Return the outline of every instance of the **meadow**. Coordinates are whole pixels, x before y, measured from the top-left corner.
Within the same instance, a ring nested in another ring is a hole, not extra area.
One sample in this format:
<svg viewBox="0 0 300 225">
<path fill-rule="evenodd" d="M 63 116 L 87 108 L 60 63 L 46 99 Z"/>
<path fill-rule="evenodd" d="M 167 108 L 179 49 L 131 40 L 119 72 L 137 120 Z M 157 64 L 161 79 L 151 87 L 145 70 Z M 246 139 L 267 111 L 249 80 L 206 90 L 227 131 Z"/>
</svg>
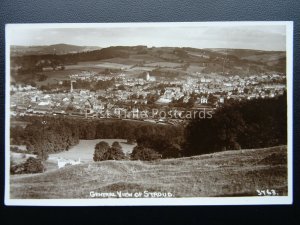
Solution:
<svg viewBox="0 0 300 225">
<path fill-rule="evenodd" d="M 257 190 L 273 189 L 279 196 L 287 195 L 287 150 L 286 146 L 278 146 L 278 147 L 220 152 L 216 153 L 197 156 L 173 159 L 167 159 L 147 162 L 143 161 L 115 161 L 89 162 L 39 174 L 14 175 L 10 176 L 10 198 L 17 199 L 49 199 L 72 198 L 90 198 L 90 192 L 114 192 L 118 191 L 127 192 L 137 192 L 141 191 L 158 192 L 171 192 L 174 197 L 207 197 L 230 196 L 258 196 Z"/>
</svg>

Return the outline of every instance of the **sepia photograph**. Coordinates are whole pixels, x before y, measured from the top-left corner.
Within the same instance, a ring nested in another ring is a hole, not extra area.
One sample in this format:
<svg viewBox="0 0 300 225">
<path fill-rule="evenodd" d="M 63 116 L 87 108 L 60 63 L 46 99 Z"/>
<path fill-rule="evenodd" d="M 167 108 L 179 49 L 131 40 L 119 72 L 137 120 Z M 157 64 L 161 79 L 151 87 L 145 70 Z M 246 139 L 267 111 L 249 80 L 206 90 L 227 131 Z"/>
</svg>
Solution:
<svg viewBox="0 0 300 225">
<path fill-rule="evenodd" d="M 218 205 L 291 204 L 293 198 L 292 167 L 293 151 L 292 147 L 293 45 L 293 22 L 276 21 L 272 22 L 197 22 L 117 23 L 7 24 L 5 32 L 6 38 L 5 169 L 5 205 L 51 205 L 55 206 L 132 205 Z"/>
</svg>

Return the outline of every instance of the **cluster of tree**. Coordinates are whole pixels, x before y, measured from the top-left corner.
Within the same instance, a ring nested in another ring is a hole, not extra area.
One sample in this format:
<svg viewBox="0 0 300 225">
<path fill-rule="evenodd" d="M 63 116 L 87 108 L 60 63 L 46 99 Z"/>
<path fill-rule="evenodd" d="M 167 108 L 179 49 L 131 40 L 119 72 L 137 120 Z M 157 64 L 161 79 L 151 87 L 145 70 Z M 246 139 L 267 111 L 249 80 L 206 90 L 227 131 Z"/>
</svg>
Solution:
<svg viewBox="0 0 300 225">
<path fill-rule="evenodd" d="M 157 134 L 164 135 L 167 139 L 169 138 L 180 137 L 184 130 L 180 127 L 176 127 L 146 123 L 142 123 L 131 121 L 122 121 L 118 120 L 104 121 L 77 120 L 77 124 L 79 131 L 80 139 L 87 139 L 91 140 L 94 139 L 107 138 L 105 139 L 113 138 L 117 138 L 130 140 L 134 139 L 136 140 L 143 136 L 149 136 Z"/>
<path fill-rule="evenodd" d="M 24 153 L 24 150 L 22 150 L 15 146 L 13 148 L 11 145 L 10 150 L 11 152 L 20 153 Z"/>
<path fill-rule="evenodd" d="M 136 140 L 137 142 L 137 147 L 136 151 L 138 151 L 142 149 L 150 149 L 161 155 L 161 158 L 176 158 L 181 156 L 181 148 L 180 146 L 183 140 L 177 137 L 173 138 L 168 138 L 162 135 L 155 133 L 157 134 L 148 135 L 144 135 L 140 137 Z"/>
<path fill-rule="evenodd" d="M 13 174 L 19 174 L 36 173 L 40 173 L 45 171 L 45 168 L 41 159 L 36 158 L 32 157 L 30 157 L 23 163 L 22 163 L 15 165 L 11 163 L 10 168 L 10 173 Z"/>
<path fill-rule="evenodd" d="M 155 74 L 156 77 L 163 77 L 171 79 L 174 79 L 174 77 L 183 76 L 187 75 L 185 74 L 187 73 L 179 70 L 164 68 L 157 68 L 153 70 L 152 73 Z"/>
<path fill-rule="evenodd" d="M 135 93 L 133 94 L 128 98 L 131 99 L 141 99 L 139 100 L 144 99 L 144 96 L 143 95 L 139 95 Z"/>
<path fill-rule="evenodd" d="M 151 124 L 131 121 L 111 120 L 102 121 L 98 120 L 91 120 L 72 118 L 36 117 L 23 117 L 24 120 L 30 123 L 25 129 L 21 127 L 11 127 L 11 144 L 18 145 L 27 145 L 28 152 L 36 154 L 42 159 L 46 159 L 48 153 L 57 152 L 67 150 L 72 146 L 78 143 L 80 139 L 90 140 L 97 139 L 115 139 L 113 138 L 127 139 L 128 143 L 132 143 L 136 140 L 139 140 L 140 145 L 149 146 L 160 152 L 164 155 L 168 155 L 161 149 L 157 150 L 156 147 L 160 145 L 158 142 L 154 147 L 147 144 L 153 141 L 161 142 L 164 139 L 172 141 L 172 143 L 179 144 L 182 142 L 183 128 L 179 127 Z M 46 120 L 46 124 L 42 122 Z"/>
<path fill-rule="evenodd" d="M 46 81 L 47 77 L 45 74 L 35 73 L 37 72 L 33 72 L 25 75 L 19 76 L 15 74 L 12 75 L 15 81 L 16 82 L 12 82 L 12 84 L 17 84 L 30 85 L 34 87 L 38 86 L 37 85 L 36 82 Z"/>
<path fill-rule="evenodd" d="M 184 108 L 191 108 L 193 107 L 196 100 L 196 99 L 192 97 L 190 98 L 189 98 L 188 102 L 183 102 L 184 98 L 185 97 L 182 97 L 176 100 L 176 99 L 171 100 L 173 101 L 168 104 L 169 107 Z"/>
<path fill-rule="evenodd" d="M 273 146 L 287 144 L 287 110 L 286 93 L 285 95 L 270 99 L 258 99 L 250 101 L 239 102 L 235 102 L 220 109 L 215 113 L 211 119 L 196 119 L 190 122 L 190 123 L 185 130 L 185 143 L 183 149 L 183 155 L 188 156 L 210 153 L 218 151 L 227 150 L 268 147 Z"/>
<path fill-rule="evenodd" d="M 160 96 L 157 94 L 148 94 L 147 97 L 146 96 L 148 106 L 152 106 L 154 107 L 156 106 L 156 102 L 159 98 Z"/>
<path fill-rule="evenodd" d="M 26 128 L 18 127 L 11 127 L 11 143 L 18 145 L 26 145 L 28 153 L 32 153 L 37 155 L 43 160 L 47 159 L 48 153 L 52 153 L 67 150 L 72 146 L 79 142 L 79 131 L 76 125 L 70 121 L 66 121 L 61 119 L 47 118 L 29 117 L 27 118 L 30 123 Z"/>
<path fill-rule="evenodd" d="M 188 53 L 182 48 L 175 48 L 173 52 L 174 54 L 181 58 L 185 58 L 188 57 Z"/>
<path fill-rule="evenodd" d="M 101 141 L 95 145 L 95 149 L 93 159 L 95 161 L 116 160 L 121 160 L 126 159 L 126 157 L 122 150 L 121 146 L 118 142 L 114 142 L 111 147 L 107 142 Z M 130 159 L 133 160 L 139 160 L 148 161 L 160 159 L 163 158 L 161 157 L 163 156 L 153 149 L 137 145 L 133 150 L 131 154 L 130 155 Z"/>
<path fill-rule="evenodd" d="M 109 48 L 104 48 L 100 50 L 76 53 L 71 53 L 59 55 L 53 54 L 35 55 L 11 56 L 12 65 L 21 66 L 19 73 L 26 73 L 40 71 L 45 67 L 52 67 L 54 71 L 59 65 L 76 64 L 79 62 L 89 61 L 93 61 L 107 59 L 120 57 L 121 58 L 128 58 L 129 55 L 127 47 L 107 47 Z"/>
<path fill-rule="evenodd" d="M 93 82 L 82 80 L 77 80 L 75 84 L 74 82 L 74 88 L 77 89 L 87 89 L 92 91 L 101 90 L 106 90 L 108 88 L 112 87 L 115 83 L 115 79 L 110 79 L 112 80 L 104 80 L 106 81 L 99 80 L 95 82 L 93 80 Z"/>
<path fill-rule="evenodd" d="M 135 160 L 150 161 L 159 159 L 163 158 L 161 157 L 163 156 L 156 151 L 150 148 L 146 148 L 138 145 L 139 146 L 134 147 L 134 148 L 131 154 L 131 160 Z"/>
<path fill-rule="evenodd" d="M 123 153 L 121 145 L 120 146 L 119 142 L 114 142 L 111 147 L 107 142 L 102 141 L 96 144 L 93 159 L 95 161 L 114 160 L 120 160 L 125 159 L 125 154 Z"/>
<path fill-rule="evenodd" d="M 44 68 L 50 68 L 53 70 L 59 69 L 64 71 L 65 67 L 63 64 L 63 60 L 58 58 L 56 55 L 47 55 L 47 57 L 39 56 L 33 55 L 35 56 L 23 56 L 13 57 L 12 59 L 13 65 L 15 65 L 19 66 L 18 70 L 18 74 L 25 74 L 39 72 L 43 71 Z"/>
</svg>

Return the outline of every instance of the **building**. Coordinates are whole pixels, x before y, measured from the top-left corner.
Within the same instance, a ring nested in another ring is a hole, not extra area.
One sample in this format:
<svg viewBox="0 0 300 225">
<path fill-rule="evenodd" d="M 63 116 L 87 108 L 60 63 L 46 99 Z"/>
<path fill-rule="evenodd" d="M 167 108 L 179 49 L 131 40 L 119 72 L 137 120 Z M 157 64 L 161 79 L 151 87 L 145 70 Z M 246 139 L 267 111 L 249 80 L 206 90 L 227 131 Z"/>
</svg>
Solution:
<svg viewBox="0 0 300 225">
<path fill-rule="evenodd" d="M 219 103 L 224 104 L 224 98 L 225 97 L 221 96 L 219 98 Z"/>
<path fill-rule="evenodd" d="M 145 80 L 148 81 L 150 80 L 150 75 L 148 71 L 146 74 Z"/>
<path fill-rule="evenodd" d="M 157 80 L 156 79 L 154 76 L 150 76 L 149 72 L 147 72 L 145 78 L 146 82 L 147 81 L 153 82 Z"/>
<path fill-rule="evenodd" d="M 207 104 L 208 102 L 208 98 L 204 96 L 201 96 L 200 101 L 201 104 Z"/>
</svg>

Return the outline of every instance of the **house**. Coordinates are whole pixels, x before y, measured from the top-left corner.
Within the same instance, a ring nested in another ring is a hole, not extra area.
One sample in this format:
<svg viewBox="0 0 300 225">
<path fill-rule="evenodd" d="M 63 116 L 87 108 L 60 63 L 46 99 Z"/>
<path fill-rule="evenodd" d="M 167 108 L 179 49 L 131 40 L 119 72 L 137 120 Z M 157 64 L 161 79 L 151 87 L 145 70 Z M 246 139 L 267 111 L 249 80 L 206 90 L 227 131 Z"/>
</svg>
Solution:
<svg viewBox="0 0 300 225">
<path fill-rule="evenodd" d="M 219 98 L 219 103 L 224 104 L 224 98 L 225 97 L 221 96 Z"/>
<path fill-rule="evenodd" d="M 208 98 L 204 96 L 201 96 L 200 101 L 201 104 L 207 104 L 208 102 Z"/>
<path fill-rule="evenodd" d="M 57 160 L 57 164 L 59 169 L 64 167 L 68 165 L 77 165 L 81 163 L 80 159 L 80 157 L 78 161 L 69 159 L 58 158 Z"/>
<path fill-rule="evenodd" d="M 275 97 L 275 94 L 272 92 L 269 93 L 269 98 L 271 98 Z"/>
<path fill-rule="evenodd" d="M 51 112 L 52 110 L 52 109 L 51 105 L 47 104 L 40 104 L 36 106 L 35 106 L 33 110 L 33 113 L 38 114 L 46 114 Z"/>
<path fill-rule="evenodd" d="M 35 95 L 31 97 L 31 102 L 38 102 L 39 100 L 39 96 L 37 95 Z"/>
<path fill-rule="evenodd" d="M 86 99 L 81 106 L 82 111 L 86 114 L 85 115 L 86 118 L 90 115 L 94 113 L 93 106 L 93 105 L 89 99 Z"/>
<path fill-rule="evenodd" d="M 168 99 L 172 99 L 173 95 L 174 95 L 172 91 L 173 90 L 166 90 L 164 94 L 164 98 Z"/>
<path fill-rule="evenodd" d="M 188 103 L 190 98 L 189 96 L 185 96 L 183 99 L 183 103 Z"/>
</svg>

